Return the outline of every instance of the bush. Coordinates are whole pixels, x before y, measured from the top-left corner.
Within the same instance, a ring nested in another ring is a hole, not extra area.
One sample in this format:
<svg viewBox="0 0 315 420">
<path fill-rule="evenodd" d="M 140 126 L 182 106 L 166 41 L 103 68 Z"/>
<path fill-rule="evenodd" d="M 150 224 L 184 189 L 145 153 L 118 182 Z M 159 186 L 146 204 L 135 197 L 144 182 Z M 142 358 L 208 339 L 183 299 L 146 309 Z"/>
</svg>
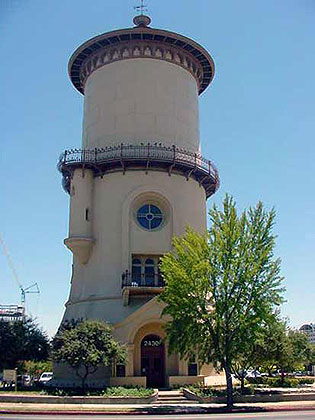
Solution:
<svg viewBox="0 0 315 420">
<path fill-rule="evenodd" d="M 185 387 L 191 392 L 200 397 L 209 397 L 214 396 L 213 389 L 214 388 L 198 386 L 199 385 L 195 384 L 193 385 L 189 385 Z"/>
<path fill-rule="evenodd" d="M 281 377 L 261 377 L 259 378 L 248 378 L 248 382 L 255 385 L 256 384 L 260 384 L 265 385 L 269 387 L 283 387 L 287 388 L 296 387 L 300 384 L 303 383 L 313 383 L 313 381 L 309 382 L 301 382 L 302 377 L 298 379 L 296 378 L 291 378 L 285 377 L 284 380 L 283 385 Z"/>
<path fill-rule="evenodd" d="M 105 389 L 98 389 L 82 390 L 82 388 L 47 388 L 41 392 L 46 395 L 63 396 L 82 396 L 80 395 L 89 396 L 120 397 L 145 397 L 149 396 L 153 394 L 153 389 L 149 389 L 140 387 L 116 386 L 118 387 L 109 387 Z"/>
<path fill-rule="evenodd" d="M 253 378 L 254 377 L 249 377 L 248 379 L 247 377 L 245 381 L 250 384 L 262 384 L 266 383 L 263 381 L 267 378 L 263 377 L 259 377 Z"/>
<path fill-rule="evenodd" d="M 198 396 L 203 398 L 210 397 L 226 397 L 227 395 L 226 388 L 224 388 L 220 389 L 211 387 L 204 387 L 203 385 L 199 385 L 193 384 L 195 385 L 189 385 L 185 388 L 187 389 L 191 392 Z M 249 386 L 245 388 L 245 392 L 244 395 L 253 395 L 254 393 L 254 387 Z M 241 395 L 241 391 L 239 387 L 233 389 L 233 396 L 237 396 Z"/>
<path fill-rule="evenodd" d="M 295 378 L 299 381 L 299 385 L 310 384 L 310 385 L 314 384 L 315 380 L 315 379 L 311 378 Z"/>
<path fill-rule="evenodd" d="M 136 397 L 145 397 L 149 396 L 153 394 L 153 389 L 138 387 L 131 388 L 127 387 L 118 386 L 116 387 L 111 387 L 107 388 L 103 391 L 102 395 L 108 397 L 117 396 Z"/>
</svg>

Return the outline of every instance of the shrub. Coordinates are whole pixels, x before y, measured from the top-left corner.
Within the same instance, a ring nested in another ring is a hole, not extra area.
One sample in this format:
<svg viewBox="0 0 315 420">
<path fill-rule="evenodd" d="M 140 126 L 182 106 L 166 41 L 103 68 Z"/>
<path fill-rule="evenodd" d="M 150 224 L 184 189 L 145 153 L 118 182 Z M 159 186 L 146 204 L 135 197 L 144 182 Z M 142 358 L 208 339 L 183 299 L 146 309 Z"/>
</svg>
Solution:
<svg viewBox="0 0 315 420">
<path fill-rule="evenodd" d="M 210 397 L 226 397 L 227 393 L 226 388 L 219 389 L 217 388 L 200 386 L 196 385 L 189 385 L 185 388 L 187 389 L 191 392 L 192 392 L 196 395 L 203 398 Z M 253 395 L 254 393 L 254 387 L 249 387 L 245 388 L 245 395 Z M 236 396 L 242 395 L 241 394 L 240 388 L 234 388 L 233 391 L 233 395 Z"/>
<path fill-rule="evenodd" d="M 116 387 L 111 387 L 107 388 L 103 391 L 102 395 L 108 397 L 117 396 L 128 397 L 145 397 L 149 396 L 153 394 L 153 389 L 138 387 L 131 388 L 127 387 L 118 386 Z"/>
<path fill-rule="evenodd" d="M 311 384 L 315 381 L 309 378 L 290 378 L 286 377 L 285 376 L 283 384 L 281 377 L 261 377 L 259 378 L 247 378 L 248 382 L 254 385 L 260 384 L 265 385 L 269 387 L 286 387 L 284 388 L 296 387 L 301 384 Z"/>
<path fill-rule="evenodd" d="M 312 385 L 313 383 L 314 385 L 315 379 L 311 378 L 295 378 L 299 381 L 299 385 L 308 384 Z"/>
<path fill-rule="evenodd" d="M 252 384 L 261 384 L 266 383 L 263 381 L 267 378 L 263 377 L 258 377 L 254 378 L 250 377 L 248 378 L 246 378 L 247 383 Z"/>
<path fill-rule="evenodd" d="M 42 391 L 42 394 L 60 396 L 79 396 L 83 395 L 88 396 L 97 396 L 112 397 L 116 396 L 123 397 L 145 397 L 149 396 L 153 394 L 154 390 L 140 387 L 116 386 L 118 387 L 110 387 L 103 389 L 90 389 L 90 390 L 79 388 L 48 388 Z"/>
<path fill-rule="evenodd" d="M 195 384 L 193 385 L 188 385 L 186 388 L 191 392 L 200 397 L 209 397 L 214 396 L 213 389 L 214 388 L 198 386 L 199 385 Z"/>
</svg>

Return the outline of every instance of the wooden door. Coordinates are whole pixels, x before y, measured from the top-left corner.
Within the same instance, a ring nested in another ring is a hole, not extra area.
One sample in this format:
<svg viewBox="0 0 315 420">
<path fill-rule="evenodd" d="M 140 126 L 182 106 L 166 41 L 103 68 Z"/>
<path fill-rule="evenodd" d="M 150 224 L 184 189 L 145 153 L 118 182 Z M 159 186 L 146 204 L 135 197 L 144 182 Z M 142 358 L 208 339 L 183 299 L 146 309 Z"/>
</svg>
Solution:
<svg viewBox="0 0 315 420">
<path fill-rule="evenodd" d="M 165 386 L 165 349 L 164 344 L 159 336 L 155 335 L 148 335 L 144 337 L 141 343 L 141 371 L 142 375 L 147 377 L 147 388 L 160 388 Z"/>
</svg>

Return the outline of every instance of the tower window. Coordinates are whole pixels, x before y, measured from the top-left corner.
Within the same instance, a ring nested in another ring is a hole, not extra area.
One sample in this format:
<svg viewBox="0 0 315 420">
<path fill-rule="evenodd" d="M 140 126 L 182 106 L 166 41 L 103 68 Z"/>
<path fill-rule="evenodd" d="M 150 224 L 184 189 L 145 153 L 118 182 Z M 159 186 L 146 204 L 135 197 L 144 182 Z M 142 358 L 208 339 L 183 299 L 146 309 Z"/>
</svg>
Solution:
<svg viewBox="0 0 315 420">
<path fill-rule="evenodd" d="M 132 284 L 135 284 L 140 285 L 141 283 L 141 277 L 142 265 L 141 260 L 137 258 L 133 258 L 132 263 Z"/>
<path fill-rule="evenodd" d="M 116 376 L 119 377 L 125 377 L 126 375 L 126 368 L 124 364 L 117 364 L 116 369 Z"/>
<path fill-rule="evenodd" d="M 145 260 L 145 274 L 144 272 L 145 284 L 147 286 L 154 286 L 156 273 L 155 274 L 156 269 L 156 265 L 154 260 L 149 258 Z"/>
<path fill-rule="evenodd" d="M 155 205 L 151 204 L 146 204 L 142 206 L 141 206 L 137 212 L 137 220 L 140 225 L 144 228 L 148 230 L 153 230 L 157 228 L 162 224 L 163 218 L 163 214 L 161 210 Z"/>
<path fill-rule="evenodd" d="M 89 210 L 90 209 L 86 208 L 85 213 L 85 220 L 88 221 L 89 221 Z"/>
<path fill-rule="evenodd" d="M 188 376 L 197 376 L 198 374 L 198 366 L 197 362 L 196 357 L 195 355 L 192 355 L 189 360 L 188 365 Z"/>
<path fill-rule="evenodd" d="M 131 283 L 132 286 L 163 287 L 164 283 L 160 273 L 159 266 L 160 256 L 151 256 L 139 255 L 132 258 Z"/>
</svg>

